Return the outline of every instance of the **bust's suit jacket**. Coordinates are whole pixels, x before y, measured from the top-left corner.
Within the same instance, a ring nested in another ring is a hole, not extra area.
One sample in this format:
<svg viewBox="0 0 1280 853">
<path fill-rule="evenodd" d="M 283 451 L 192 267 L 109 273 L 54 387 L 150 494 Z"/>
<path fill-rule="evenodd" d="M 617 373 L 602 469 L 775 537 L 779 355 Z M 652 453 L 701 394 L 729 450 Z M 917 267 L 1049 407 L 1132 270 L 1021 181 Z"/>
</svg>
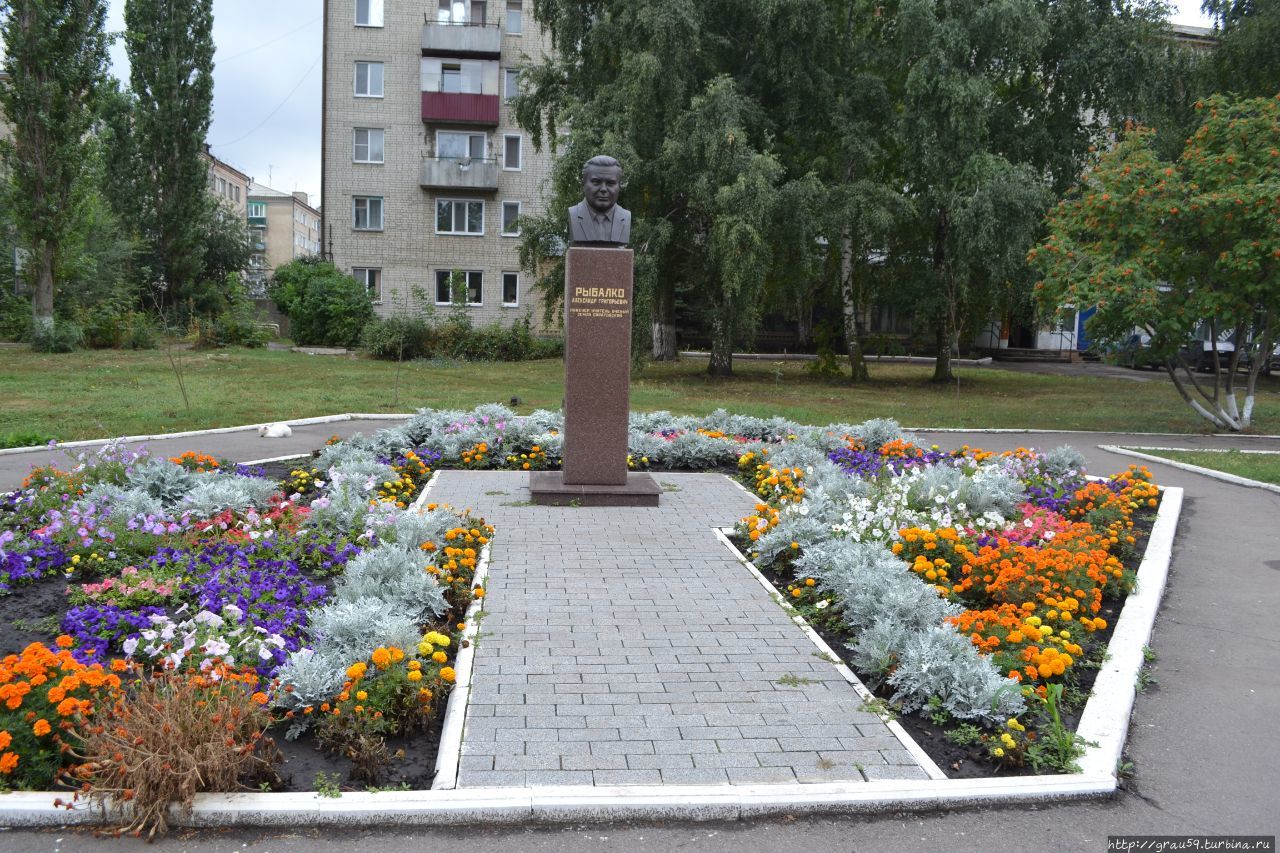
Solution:
<svg viewBox="0 0 1280 853">
<path fill-rule="evenodd" d="M 592 239 L 593 224 L 591 220 L 592 212 L 588 202 L 584 199 L 569 209 L 570 235 L 571 242 L 602 242 Z M 610 242 L 624 245 L 628 243 L 631 223 L 631 213 L 618 205 L 613 208 L 613 217 Z"/>
</svg>

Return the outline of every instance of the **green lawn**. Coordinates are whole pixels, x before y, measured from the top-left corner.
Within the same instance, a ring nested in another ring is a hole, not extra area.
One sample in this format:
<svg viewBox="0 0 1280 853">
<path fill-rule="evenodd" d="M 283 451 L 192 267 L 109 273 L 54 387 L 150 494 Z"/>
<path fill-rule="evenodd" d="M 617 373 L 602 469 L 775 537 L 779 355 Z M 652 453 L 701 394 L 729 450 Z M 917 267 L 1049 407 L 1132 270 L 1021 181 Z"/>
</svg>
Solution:
<svg viewBox="0 0 1280 853">
<path fill-rule="evenodd" d="M 20 349 L 0 351 L 0 435 L 30 431 L 65 440 L 207 428 L 347 412 L 409 411 L 422 406 L 468 408 L 481 403 L 520 399 L 520 411 L 561 406 L 564 370 L 561 361 L 466 364 L 406 363 L 401 370 L 399 401 L 395 400 L 395 364 L 359 358 L 302 355 L 293 352 L 239 349 L 176 353 L 192 404 L 188 414 L 164 351 L 87 351 L 61 355 L 40 354 Z M 1039 428 L 1164 432 L 1206 432 L 1206 425 L 1179 400 L 1169 383 L 1033 375 L 988 368 L 961 368 L 958 383 L 940 387 L 929 382 L 929 365 L 872 365 L 873 382 L 860 387 L 809 376 L 801 364 L 738 360 L 733 380 L 713 380 L 705 375 L 705 360 L 692 359 L 673 364 L 651 364 L 633 378 L 632 407 L 639 410 L 667 409 L 678 413 L 703 414 L 720 407 L 752 415 L 782 415 L 805 423 L 854 422 L 874 417 L 894 417 L 907 426 Z M 1260 396 L 1255 413 L 1257 431 L 1280 432 L 1280 383 L 1273 381 Z"/>
<path fill-rule="evenodd" d="M 1222 452 L 1167 450 L 1160 450 L 1144 448 L 1134 448 L 1144 453 L 1272 484 L 1280 485 L 1280 454 L 1242 453 L 1236 450 Z"/>
</svg>

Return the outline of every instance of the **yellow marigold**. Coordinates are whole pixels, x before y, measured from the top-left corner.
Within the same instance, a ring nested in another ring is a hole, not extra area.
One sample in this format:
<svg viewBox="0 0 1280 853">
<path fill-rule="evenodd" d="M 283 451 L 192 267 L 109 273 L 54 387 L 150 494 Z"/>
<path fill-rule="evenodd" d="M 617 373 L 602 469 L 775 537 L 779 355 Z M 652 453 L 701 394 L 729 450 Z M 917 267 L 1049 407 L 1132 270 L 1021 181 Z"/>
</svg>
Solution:
<svg viewBox="0 0 1280 853">
<path fill-rule="evenodd" d="M 432 660 L 438 663 L 444 663 L 448 660 L 446 652 L 441 651 L 437 651 L 432 654 Z"/>
<path fill-rule="evenodd" d="M 379 647 L 373 651 L 371 658 L 372 662 L 380 669 L 386 669 L 391 663 L 391 654 L 389 650 L 383 647 Z"/>
<path fill-rule="evenodd" d="M 406 679 L 411 682 L 416 682 L 421 680 L 422 674 L 420 670 L 412 669 L 407 672 Z"/>
<path fill-rule="evenodd" d="M 357 680 L 363 677 L 367 670 L 367 666 L 362 662 L 358 662 L 351 665 L 346 672 L 347 677 L 352 680 Z"/>
<path fill-rule="evenodd" d="M 441 669 L 439 674 L 442 680 L 452 683 L 456 678 L 455 670 L 451 667 L 446 666 Z"/>
</svg>

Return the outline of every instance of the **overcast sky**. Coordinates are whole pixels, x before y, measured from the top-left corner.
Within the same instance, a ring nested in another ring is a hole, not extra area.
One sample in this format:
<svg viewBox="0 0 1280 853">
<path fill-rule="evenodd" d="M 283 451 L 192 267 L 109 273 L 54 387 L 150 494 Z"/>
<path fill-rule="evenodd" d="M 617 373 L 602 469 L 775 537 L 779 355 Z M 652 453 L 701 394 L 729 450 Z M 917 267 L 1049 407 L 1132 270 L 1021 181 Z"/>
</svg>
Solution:
<svg viewBox="0 0 1280 853">
<path fill-rule="evenodd" d="M 309 193 L 313 204 L 319 204 L 322 17 L 322 0 L 214 0 L 215 84 L 212 125 L 208 139 L 215 155 L 271 188 L 287 192 L 299 190 Z M 1175 22 L 1209 27 L 1211 23 L 1199 14 L 1199 0 L 1176 0 Z M 129 69 L 122 42 L 118 41 L 112 47 L 113 72 L 127 83 Z M 108 30 L 118 33 L 124 30 L 123 12 L 124 0 L 109 0 Z"/>
</svg>

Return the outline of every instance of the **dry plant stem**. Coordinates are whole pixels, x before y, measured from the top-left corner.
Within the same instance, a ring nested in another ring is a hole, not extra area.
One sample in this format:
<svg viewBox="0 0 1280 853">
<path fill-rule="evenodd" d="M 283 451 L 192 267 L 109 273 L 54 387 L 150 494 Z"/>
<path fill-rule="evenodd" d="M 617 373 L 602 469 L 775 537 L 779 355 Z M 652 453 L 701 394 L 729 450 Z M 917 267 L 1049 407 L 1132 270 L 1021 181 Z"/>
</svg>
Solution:
<svg viewBox="0 0 1280 853">
<path fill-rule="evenodd" d="M 251 686 L 234 681 L 234 673 L 215 681 L 198 674 L 159 672 L 141 679 L 130 692 L 81 726 L 79 735 L 83 743 L 80 795 L 122 820 L 118 832 L 154 837 L 167 831 L 166 814 L 172 802 L 189 814 L 196 792 L 238 790 L 246 776 L 270 774 L 275 755 L 274 743 L 262 736 L 271 718 L 250 696 Z"/>
</svg>

